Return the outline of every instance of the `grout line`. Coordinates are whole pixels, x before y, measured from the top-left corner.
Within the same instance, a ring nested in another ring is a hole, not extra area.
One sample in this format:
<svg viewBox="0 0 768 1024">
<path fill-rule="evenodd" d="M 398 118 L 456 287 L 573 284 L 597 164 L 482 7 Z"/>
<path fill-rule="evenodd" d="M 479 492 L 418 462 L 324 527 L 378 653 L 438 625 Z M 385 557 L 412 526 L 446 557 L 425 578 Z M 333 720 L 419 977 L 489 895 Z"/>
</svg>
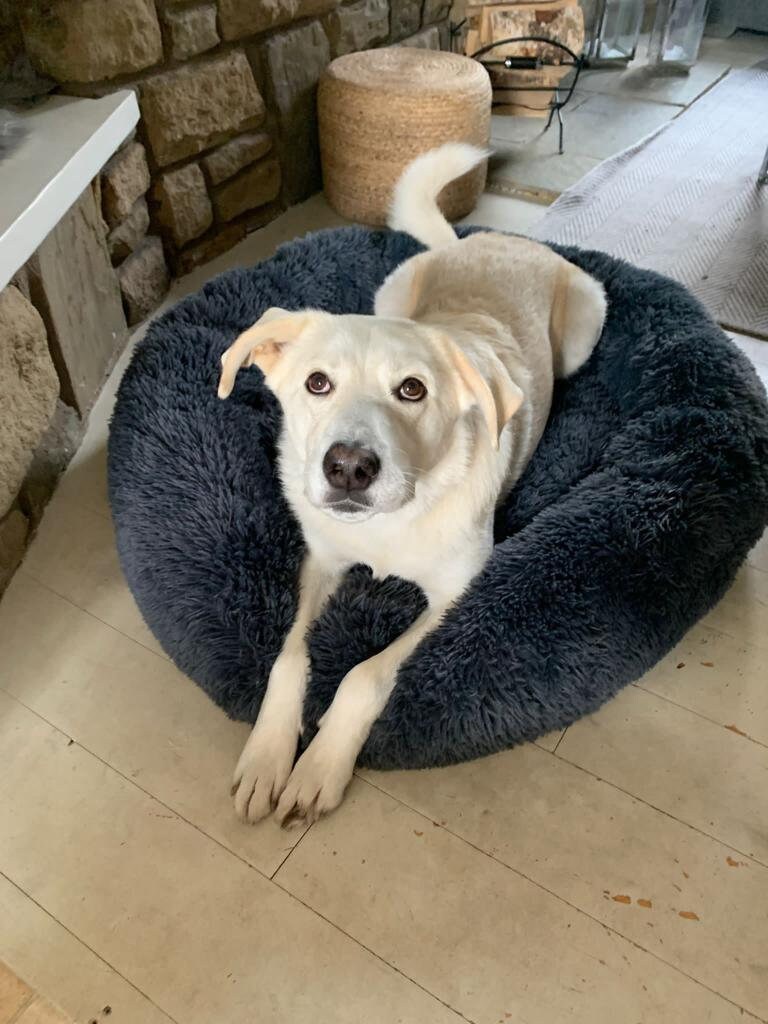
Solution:
<svg viewBox="0 0 768 1024">
<path fill-rule="evenodd" d="M 615 783 L 598 775 L 594 772 L 560 754 L 550 755 L 589 776 L 597 781 L 610 787 L 681 825 L 715 842 L 723 848 L 747 858 L 761 867 L 768 869 L 768 863 L 763 861 L 753 854 L 744 852 L 721 838 L 708 832 L 689 822 L 677 817 L 670 812 L 627 790 Z"/>
<path fill-rule="evenodd" d="M 329 924 L 336 930 L 363 948 L 372 955 L 412 983 L 453 1012 L 457 1014 L 469 1024 L 474 1024 L 471 1019 L 433 993 L 403 971 L 347 932 L 332 920 L 326 917 L 315 908 L 306 903 L 282 884 L 275 876 L 283 865 L 305 836 L 309 829 L 302 834 L 275 871 L 272 877 L 267 876 L 260 869 L 233 850 L 195 824 L 164 801 L 138 784 L 135 780 L 127 777 L 118 769 L 78 741 L 73 740 L 83 751 L 87 753 L 136 789 L 143 793 L 156 803 L 170 811 L 176 817 L 187 824 L 205 838 L 214 843 L 227 853 L 239 860 L 246 866 L 287 894 L 290 898 L 295 900 L 311 912 Z M 512 866 L 494 856 L 461 835 L 444 826 L 440 826 L 459 841 L 464 843 L 489 859 L 500 864 L 509 870 L 523 878 L 531 884 L 552 896 L 578 913 L 582 914 L 608 930 L 613 932 L 629 943 L 673 969 L 695 983 L 700 985 L 717 996 L 737 1007 L 757 1020 L 761 1020 L 725 996 L 696 979 L 675 965 L 669 963 L 653 951 L 645 948 L 634 940 L 601 921 L 586 911 L 571 903 L 566 899 L 527 875 L 519 869 Z M 356 776 L 363 782 L 372 788 L 378 790 L 386 796 L 427 820 L 432 820 L 429 816 L 389 793 L 385 790 L 364 778 Z M 27 705 L 16 696 L 9 693 L 8 696 L 17 703 L 42 720 L 58 733 L 66 738 L 71 739 L 61 728 L 55 725 L 38 712 Z M 618 787 L 595 776 L 590 772 L 578 765 L 571 765 L 606 784 L 624 793 L 634 799 L 640 799 Z M 727 847 L 742 856 L 746 856 L 760 864 L 757 859 L 745 854 L 733 847 Z M 674 817 L 666 812 L 649 804 L 648 805 L 668 817 Z M 680 824 L 686 825 L 694 831 L 700 832 L 701 830 L 672 818 Z M 714 837 L 708 837 L 720 845 L 727 845 Z M 24 892 L 33 902 L 38 903 L 30 895 Z M 558 759 L 570 764 L 565 758 L 559 757 Z M 12 884 L 16 885 L 12 879 L 8 879 Z M 550 752 L 542 751 L 545 755 Z M 40 906 L 46 913 L 45 908 Z M 60 921 L 61 926 L 66 928 Z M 638 800 L 642 803 L 646 801 Z M 161 1007 L 157 1007 L 163 1012 Z M 91 950 L 96 955 L 95 951 Z"/>
<path fill-rule="evenodd" d="M 686 107 L 686 110 L 700 100 L 724 79 L 735 69 L 730 65 L 728 65 L 721 74 L 692 99 Z"/>
<path fill-rule="evenodd" d="M 478 1024 L 475 1021 L 437 995 L 373 949 L 348 932 L 338 924 L 302 899 L 279 881 L 273 880 L 274 884 L 283 892 L 313 914 L 322 920 L 372 956 L 446 1008 L 468 1024 Z"/>
<path fill-rule="evenodd" d="M 634 102 L 640 102 L 660 106 L 677 108 L 678 114 L 687 109 L 696 100 L 692 100 L 687 103 L 680 100 L 676 101 L 657 97 L 639 89 L 629 89 L 589 88 L 587 84 L 589 80 L 585 78 L 583 88 L 577 88 L 576 92 L 586 93 L 589 97 L 601 96 L 613 99 L 626 100 Z M 617 73 L 608 69 L 593 68 L 585 72 L 605 70 L 612 74 Z M 565 117 L 568 113 L 568 107 L 565 107 Z"/>
<path fill-rule="evenodd" d="M 80 741 L 70 736 L 59 726 L 52 722 L 37 710 L 0 685 L 0 691 L 41 720 L 58 733 L 113 772 L 131 786 L 171 813 L 176 818 L 188 825 L 202 836 L 215 844 L 222 850 L 236 858 L 247 867 L 255 871 L 267 881 L 272 880 L 268 874 L 235 850 L 197 824 L 159 796 L 142 786 L 135 780 Z M 297 839 L 296 846 L 303 834 Z"/>
<path fill-rule="evenodd" d="M 164 664 L 175 666 L 171 658 L 165 654 L 153 649 L 117 627 L 112 623 L 101 618 L 91 611 L 83 607 L 67 596 L 63 594 L 38 578 L 27 570 L 22 563 L 17 571 L 18 575 L 22 576 L 36 584 L 77 610 L 128 640 L 134 643 L 149 653 L 162 660 Z M 120 584 L 126 589 L 133 599 L 130 589 L 123 579 Z"/>
<path fill-rule="evenodd" d="M 22 1017 L 35 1001 L 42 998 L 38 992 L 34 991 L 30 988 L 29 995 L 8 1020 L 3 1024 L 18 1024 Z M 15 978 L 25 984 L 27 983 L 14 972 Z M 5 961 L 1 961 L 0 966 L 5 966 L 10 970 Z M 15 883 L 11 883 L 9 878 L 10 885 Z"/>
<path fill-rule="evenodd" d="M 567 732 L 570 727 L 571 726 L 567 726 L 562 732 L 554 748 L 551 752 L 554 755 L 560 746 L 560 745 L 564 739 Z"/>
<path fill-rule="evenodd" d="M 567 899 L 517 868 L 484 849 L 465 837 L 445 825 L 435 822 L 430 816 L 383 789 L 368 779 L 358 776 L 360 780 L 402 806 L 442 829 L 486 858 L 498 864 L 554 898 L 574 911 L 625 941 L 714 995 L 738 1009 L 744 1014 L 763 1024 L 767 1024 L 765 1019 L 757 1016 L 747 1009 L 688 973 L 680 967 L 666 960 L 654 951 L 643 946 L 635 940 Z"/>
<path fill-rule="evenodd" d="M 629 685 L 649 695 L 662 700 L 711 724 L 718 728 L 733 732 L 726 724 L 710 717 L 707 715 L 689 706 L 678 702 L 641 684 L 639 680 Z M 768 749 L 768 743 L 757 739 L 748 734 L 739 732 L 739 738 L 747 740 L 760 747 Z"/>
<path fill-rule="evenodd" d="M 302 842 L 306 836 L 310 831 L 315 823 L 314 822 L 306 827 L 304 831 L 299 837 L 296 843 L 291 847 L 275 870 L 268 876 L 270 880 L 279 885 L 279 884 L 276 880 L 276 876 L 286 862 L 291 856 Z"/>
<path fill-rule="evenodd" d="M 630 792 L 615 784 L 603 779 L 587 769 L 569 760 L 561 755 L 556 753 L 565 737 L 565 732 L 564 732 L 553 751 L 547 751 L 539 747 L 546 753 L 550 753 L 555 756 L 576 768 L 607 784 L 631 797 L 631 798 L 636 799 L 655 810 L 656 810 L 664 814 L 680 824 L 684 825 L 699 833 L 720 843 L 725 846 L 729 845 L 724 842 L 724 841 L 697 827 L 676 817 L 668 812 L 661 809 Z M 165 664 L 175 665 L 172 661 L 164 655 L 159 653 L 144 645 L 139 641 L 118 629 L 110 623 L 106 622 L 87 610 L 82 608 L 70 599 L 60 594 L 56 591 L 46 584 L 42 583 L 33 576 L 24 570 L 23 566 L 17 571 L 22 575 L 26 577 L 67 603 L 71 606 L 87 615 L 126 639 L 136 644 L 140 647 L 161 660 Z M 682 707 L 680 709 L 686 710 L 711 723 L 723 727 L 721 723 L 717 723 L 703 715 L 688 708 L 683 705 L 676 705 L 676 703 L 666 698 L 661 698 L 676 706 Z M 735 636 L 727 631 L 719 627 L 708 627 L 703 627 L 726 636 L 738 642 L 743 642 L 743 639 Z M 37 714 L 45 721 L 54 728 L 60 731 L 59 727 L 50 722 L 37 712 L 33 708 L 29 707 L 17 698 L 13 694 L 6 690 L 10 696 L 17 700 L 23 706 L 27 707 L 32 713 Z M 728 848 L 740 853 L 740 855 L 749 857 L 764 866 L 768 866 L 751 854 L 748 854 L 729 846 Z M 643 688 L 638 686 L 636 687 L 653 696 L 661 696 Z M 759 741 L 752 739 L 752 737 L 746 737 L 759 746 L 766 746 Z M 141 787 L 137 786 L 143 792 L 157 800 L 155 796 Z M 100 760 L 103 760 L 90 750 L 87 752 L 91 753 Z M 130 782 L 135 785 L 134 781 L 129 779 Z M 223 847 L 224 849 L 228 849 L 228 847 Z M 83 747 L 84 750 L 89 748 Z M 244 861 L 245 864 L 250 862 Z M 119 771 L 118 774 L 123 775 Z M 106 764 L 109 762 L 102 762 Z"/>
<path fill-rule="evenodd" d="M 17 882 L 0 869 L 0 876 L 4 879 L 68 934 L 119 977 L 131 988 L 174 1024 L 180 1024 L 169 1013 L 105 958 L 94 949 L 71 929 L 57 918 Z M 51 999 L 56 1002 L 55 996 L 51 995 Z"/>
<path fill-rule="evenodd" d="M 476 1023 L 416 981 L 408 976 L 404 972 L 356 939 L 335 923 L 307 904 L 274 878 L 267 875 L 252 863 L 246 860 L 239 854 L 205 831 L 155 795 L 141 787 L 135 780 L 129 778 L 116 768 L 81 743 L 68 736 L 62 729 L 52 723 L 38 712 L 28 706 L 14 695 L 9 693 L 8 696 L 36 716 L 45 722 L 59 734 L 69 739 L 85 752 L 101 763 L 131 785 L 143 793 L 155 802 L 168 810 L 176 817 L 190 826 L 207 839 L 214 843 L 227 853 L 239 860 L 248 868 L 255 871 L 258 875 L 282 891 L 291 899 L 302 905 L 314 915 L 325 921 L 337 931 L 344 935 L 358 946 L 364 949 L 378 960 L 386 965 L 398 974 L 443 1005 L 469 1024 L 476 1024 Z M 276 874 L 302 839 L 310 829 L 306 829 L 275 871 Z M 38 903 L 27 893 L 11 879 L 7 879 L 34 902 Z M 43 906 L 36 904 L 47 913 Z M 62 923 L 58 922 L 62 927 L 67 928 Z M 8 693 L 1 686 L 2 691 Z M 77 938 L 75 933 L 69 932 Z M 179 1024 L 175 1020 L 173 1024 Z"/>
<path fill-rule="evenodd" d="M 738 326 L 722 321 L 717 321 L 722 330 L 747 338 L 765 343 L 768 339 L 768 335 L 760 332 L 754 334 L 754 328 L 748 328 L 746 329 L 742 326 Z"/>
</svg>

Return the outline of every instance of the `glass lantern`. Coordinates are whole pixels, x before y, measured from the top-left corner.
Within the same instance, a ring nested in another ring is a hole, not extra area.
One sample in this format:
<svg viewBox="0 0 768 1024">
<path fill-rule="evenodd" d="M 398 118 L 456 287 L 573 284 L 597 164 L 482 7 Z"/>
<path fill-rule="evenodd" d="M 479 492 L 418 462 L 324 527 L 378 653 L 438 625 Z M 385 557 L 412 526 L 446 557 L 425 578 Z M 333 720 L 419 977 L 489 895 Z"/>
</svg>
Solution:
<svg viewBox="0 0 768 1024">
<path fill-rule="evenodd" d="M 709 0 L 659 0 L 649 45 L 649 63 L 656 66 L 664 64 L 689 69 L 696 61 L 706 22 Z"/>
<path fill-rule="evenodd" d="M 636 51 L 645 8 L 645 0 L 592 0 L 588 3 L 583 3 L 585 10 L 585 19 L 589 28 L 589 32 L 585 52 L 585 57 L 590 65 L 620 62 L 627 63 L 633 59 Z"/>
</svg>

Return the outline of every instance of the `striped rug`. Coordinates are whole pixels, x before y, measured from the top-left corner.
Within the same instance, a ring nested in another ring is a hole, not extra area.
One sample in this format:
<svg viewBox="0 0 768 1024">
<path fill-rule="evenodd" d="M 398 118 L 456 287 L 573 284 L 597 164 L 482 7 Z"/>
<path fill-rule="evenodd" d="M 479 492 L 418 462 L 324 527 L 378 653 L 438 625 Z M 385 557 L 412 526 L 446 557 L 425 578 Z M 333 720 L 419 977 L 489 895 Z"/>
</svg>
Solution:
<svg viewBox="0 0 768 1024">
<path fill-rule="evenodd" d="M 693 291 L 722 325 L 743 333 L 768 337 L 768 184 L 758 188 L 756 179 L 768 142 L 768 60 L 747 69 L 732 72 L 674 120 L 625 151 L 602 163 L 559 197 L 532 233 L 535 238 L 599 249 L 675 278 Z"/>
</svg>

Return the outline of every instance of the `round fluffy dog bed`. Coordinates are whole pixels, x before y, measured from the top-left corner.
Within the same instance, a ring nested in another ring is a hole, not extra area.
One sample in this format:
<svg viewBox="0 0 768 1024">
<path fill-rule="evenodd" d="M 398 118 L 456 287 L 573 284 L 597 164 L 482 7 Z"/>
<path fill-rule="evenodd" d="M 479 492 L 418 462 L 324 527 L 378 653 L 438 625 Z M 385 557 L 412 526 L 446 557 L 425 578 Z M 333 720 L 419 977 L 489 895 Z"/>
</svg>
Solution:
<svg viewBox="0 0 768 1024">
<path fill-rule="evenodd" d="M 547 432 L 523 478 L 497 514 L 495 553 L 471 588 L 401 670 L 397 687 L 363 750 L 361 762 L 373 767 L 421 767 L 450 763 L 494 752 L 568 724 L 599 705 L 654 664 L 721 597 L 765 525 L 768 500 L 768 411 L 763 390 L 750 365 L 682 286 L 599 253 L 562 249 L 563 254 L 604 282 L 609 300 L 609 319 L 595 354 L 578 376 L 558 384 Z M 366 313 L 385 275 L 419 248 L 407 235 L 339 228 L 289 244 L 263 265 L 224 274 L 152 324 L 123 379 L 112 424 L 109 455 L 110 492 L 122 565 L 142 613 L 168 654 L 232 717 L 255 721 L 269 671 L 293 616 L 302 538 L 281 495 L 273 464 L 280 411 L 255 368 L 240 373 L 231 400 L 222 403 L 216 393 L 221 352 L 269 306 Z M 311 634 L 312 678 L 305 707 L 306 743 L 345 672 L 388 644 L 418 613 L 423 599 L 415 586 L 394 578 L 373 582 L 368 569 L 353 568 Z"/>
</svg>

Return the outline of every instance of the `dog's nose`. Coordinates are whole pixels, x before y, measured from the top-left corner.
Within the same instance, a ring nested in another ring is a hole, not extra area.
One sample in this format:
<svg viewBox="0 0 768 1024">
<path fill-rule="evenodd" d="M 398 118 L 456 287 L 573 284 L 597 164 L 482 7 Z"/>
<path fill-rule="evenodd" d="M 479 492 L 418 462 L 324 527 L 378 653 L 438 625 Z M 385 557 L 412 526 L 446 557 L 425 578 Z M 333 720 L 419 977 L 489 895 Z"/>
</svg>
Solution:
<svg viewBox="0 0 768 1024">
<path fill-rule="evenodd" d="M 333 487 L 350 491 L 364 491 L 376 478 L 380 469 L 380 462 L 376 453 L 369 449 L 354 445 L 348 445 L 337 442 L 328 449 L 323 460 L 323 469 L 325 477 Z"/>
</svg>

